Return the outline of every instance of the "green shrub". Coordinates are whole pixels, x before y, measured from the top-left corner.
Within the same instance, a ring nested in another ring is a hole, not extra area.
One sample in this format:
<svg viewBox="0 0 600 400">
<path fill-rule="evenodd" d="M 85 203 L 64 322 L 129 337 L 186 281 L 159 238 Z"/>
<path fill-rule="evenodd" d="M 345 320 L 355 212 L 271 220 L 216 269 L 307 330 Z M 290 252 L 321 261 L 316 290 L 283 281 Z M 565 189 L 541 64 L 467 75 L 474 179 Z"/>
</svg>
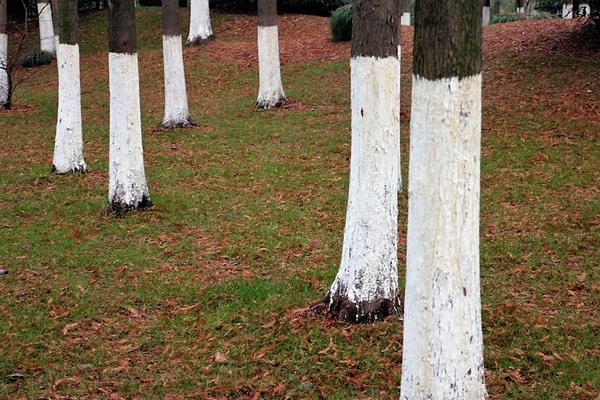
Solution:
<svg viewBox="0 0 600 400">
<path fill-rule="evenodd" d="M 348 4 L 343 6 L 336 9 L 331 15 L 330 23 L 330 27 L 332 35 L 332 41 L 337 42 L 347 41 L 351 40 L 352 34 L 352 4 Z"/>
<path fill-rule="evenodd" d="M 53 58 L 54 58 L 52 54 L 46 51 L 33 51 L 25 54 L 21 62 L 21 66 L 26 67 L 34 67 L 38 66 L 47 65 L 51 63 Z"/>
<path fill-rule="evenodd" d="M 551 19 L 555 19 L 559 17 L 555 14 L 547 12 L 539 12 L 541 13 L 534 14 L 529 16 L 529 19 L 536 20 Z"/>
</svg>

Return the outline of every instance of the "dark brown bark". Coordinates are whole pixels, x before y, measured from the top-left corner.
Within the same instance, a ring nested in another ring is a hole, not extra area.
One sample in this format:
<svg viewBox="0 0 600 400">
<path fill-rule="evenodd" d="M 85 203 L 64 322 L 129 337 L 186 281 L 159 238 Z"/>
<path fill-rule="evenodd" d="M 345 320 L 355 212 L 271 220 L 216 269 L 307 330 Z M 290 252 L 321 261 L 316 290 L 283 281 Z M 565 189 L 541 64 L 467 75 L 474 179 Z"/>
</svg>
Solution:
<svg viewBox="0 0 600 400">
<path fill-rule="evenodd" d="M 55 36 L 60 36 L 59 31 L 59 0 L 51 0 L 51 5 L 53 17 L 53 27 Z"/>
<path fill-rule="evenodd" d="M 277 0 L 258 0 L 258 26 L 262 26 L 266 27 L 271 26 L 277 26 Z"/>
<path fill-rule="evenodd" d="M 351 57 L 358 57 L 360 56 L 385 58 L 391 56 L 397 56 L 398 42 L 398 25 L 399 21 L 397 0 L 354 0 L 352 7 L 352 19 L 353 23 L 352 34 Z"/>
<path fill-rule="evenodd" d="M 524 5 L 523 0 L 515 0 L 515 5 L 516 9 L 519 9 L 524 7 Z"/>
<path fill-rule="evenodd" d="M 131 0 L 109 0 L 108 5 L 109 13 L 109 52 L 115 53 L 136 54 L 136 38 L 135 15 L 134 2 Z"/>
<path fill-rule="evenodd" d="M 0 0 L 0 33 L 7 33 L 7 4 L 8 0 Z"/>
<path fill-rule="evenodd" d="M 410 13 L 410 0 L 400 0 L 400 12 L 403 13 Z"/>
<path fill-rule="evenodd" d="M 483 6 L 486 7 L 490 7 L 490 0 L 483 0 Z"/>
<path fill-rule="evenodd" d="M 162 13 L 163 35 L 168 36 L 181 36 L 181 26 L 180 19 L 179 4 L 178 0 L 162 0 Z"/>
<path fill-rule="evenodd" d="M 443 78 L 454 77 L 463 78 L 480 74 L 481 70 L 481 3 L 470 0 L 417 0 L 415 8 L 415 22 L 413 68 L 414 74 L 429 80 L 437 80 Z"/>
<path fill-rule="evenodd" d="M 58 17 L 59 21 L 59 42 L 65 44 L 74 45 L 78 43 L 78 5 L 77 0 L 60 0 Z"/>
</svg>

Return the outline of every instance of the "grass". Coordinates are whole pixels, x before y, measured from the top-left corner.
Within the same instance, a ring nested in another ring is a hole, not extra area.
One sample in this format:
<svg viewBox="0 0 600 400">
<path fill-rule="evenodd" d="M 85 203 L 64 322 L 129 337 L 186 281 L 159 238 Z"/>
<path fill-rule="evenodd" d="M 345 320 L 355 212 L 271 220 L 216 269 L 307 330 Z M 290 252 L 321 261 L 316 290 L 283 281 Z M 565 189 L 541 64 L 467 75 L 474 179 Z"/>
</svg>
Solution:
<svg viewBox="0 0 600 400">
<path fill-rule="evenodd" d="M 253 111 L 258 82 L 256 71 L 235 59 L 216 62 L 208 50 L 186 49 L 189 103 L 197 128 L 171 131 L 156 129 L 163 112 L 159 8 L 137 9 L 146 172 L 155 208 L 121 218 L 107 215 L 108 108 L 105 13 L 81 15 L 83 108 L 88 176 L 57 176 L 50 173 L 56 106 L 55 65 L 37 68 L 16 92 L 17 111 L 0 115 L 0 129 L 5 135 L 0 162 L 0 267 L 10 271 L 0 277 L 0 399 L 81 398 L 209 399 L 216 398 L 397 399 L 402 355 L 402 322 L 393 318 L 372 326 L 345 326 L 304 312 L 307 305 L 323 297 L 337 270 L 345 214 L 349 149 L 349 81 L 347 61 L 292 63 L 283 67 L 284 89 L 298 107 L 266 112 Z M 598 153 L 600 103 L 597 76 L 598 52 L 541 54 L 533 38 L 528 49 L 508 45 L 485 52 L 484 95 L 481 246 L 483 319 L 488 390 L 492 399 L 596 399 L 600 393 L 600 356 L 597 334 L 600 324 Z M 541 32 L 548 22 L 525 22 L 489 27 L 487 39 L 514 37 L 510 25 Z M 222 27 L 241 16 L 216 13 L 212 23 L 218 39 L 235 44 Z M 409 55 L 403 55 L 403 99 L 410 94 Z M 406 194 L 399 195 L 401 238 L 406 225 Z M 409 106 L 403 103 L 403 129 L 407 133 Z M 401 287 L 405 241 L 400 241 Z M 11 382 L 6 377 L 17 372 L 24 377 Z M 403 155 L 409 142 L 403 135 Z"/>
</svg>

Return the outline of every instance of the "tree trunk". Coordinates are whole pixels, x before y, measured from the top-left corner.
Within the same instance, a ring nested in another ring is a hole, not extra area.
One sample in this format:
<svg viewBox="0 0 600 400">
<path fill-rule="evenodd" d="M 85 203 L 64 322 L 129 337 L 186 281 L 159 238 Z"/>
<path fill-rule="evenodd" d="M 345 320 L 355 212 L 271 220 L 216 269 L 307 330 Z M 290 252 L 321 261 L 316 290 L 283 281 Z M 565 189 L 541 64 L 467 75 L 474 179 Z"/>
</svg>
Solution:
<svg viewBox="0 0 600 400">
<path fill-rule="evenodd" d="M 259 91 L 256 103 L 257 108 L 266 109 L 279 106 L 288 100 L 283 89 L 280 70 L 279 48 L 277 18 L 277 5 L 276 0 L 258 0 L 258 52 L 259 74 Z"/>
<path fill-rule="evenodd" d="M 400 0 L 401 6 L 401 25 L 406 26 L 411 25 L 411 15 L 410 0 Z"/>
<path fill-rule="evenodd" d="M 409 180 L 407 255 L 401 396 L 402 400 L 427 399 L 463 400 L 486 399 L 484 379 L 479 267 L 480 141 L 481 133 L 481 2 L 469 0 L 416 0 Z"/>
<path fill-rule="evenodd" d="M 109 4 L 109 76 L 110 110 L 109 181 L 109 209 L 120 215 L 134 209 L 139 209 L 151 206 L 151 202 L 145 176 L 142 141 L 140 106 L 138 62 L 136 47 L 136 39 L 134 2 L 129 0 L 111 0 Z"/>
<path fill-rule="evenodd" d="M 78 40 L 78 7 L 77 0 L 61 0 L 59 7 L 59 42 L 56 54 L 57 58 L 59 83 L 58 98 L 58 106 L 56 132 L 53 162 L 53 171 L 60 174 L 66 173 L 87 172 L 87 166 L 84 159 L 84 151 L 82 131 L 81 102 L 80 75 L 80 62 Z"/>
<path fill-rule="evenodd" d="M 10 90 L 8 64 L 8 45 L 7 22 L 7 0 L 0 0 L 0 108 L 10 108 L 10 100 L 9 96 Z"/>
<path fill-rule="evenodd" d="M 485 0 L 483 1 L 482 18 L 482 26 L 485 26 L 489 25 L 490 19 L 490 0 Z"/>
<path fill-rule="evenodd" d="M 500 0 L 497 0 L 494 2 L 493 15 L 497 15 L 500 14 L 501 10 L 501 4 Z"/>
<path fill-rule="evenodd" d="M 374 1 L 370 0 L 354 0 L 353 5 L 353 29 L 351 55 L 351 118 L 352 130 L 349 191 L 341 261 L 339 271 L 324 301 L 331 316 L 338 320 L 349 322 L 373 322 L 399 312 L 397 256 L 398 224 L 397 196 L 399 180 L 399 141 L 400 67 L 398 55 L 398 6 L 395 0 Z"/>
<path fill-rule="evenodd" d="M 47 0 L 38 0 L 37 4 L 39 29 L 40 35 L 40 49 L 53 55 L 54 56 L 56 52 L 55 47 L 55 39 L 54 34 L 52 8 L 50 2 Z"/>
<path fill-rule="evenodd" d="M 520 13 L 521 14 L 525 12 L 524 5 L 524 4 L 523 0 L 515 0 L 516 13 Z"/>
<path fill-rule="evenodd" d="M 186 45 L 189 46 L 204 44 L 208 42 L 214 38 L 214 36 L 211 28 L 210 17 L 209 0 L 191 0 L 190 7 L 190 27 L 189 34 Z"/>
<path fill-rule="evenodd" d="M 164 78 L 165 92 L 165 114 L 160 126 L 167 128 L 184 127 L 194 125 L 193 121 L 189 114 L 183 58 L 182 43 L 179 8 L 178 0 L 163 0 L 162 8 L 163 36 L 162 35 L 163 45 Z"/>
</svg>

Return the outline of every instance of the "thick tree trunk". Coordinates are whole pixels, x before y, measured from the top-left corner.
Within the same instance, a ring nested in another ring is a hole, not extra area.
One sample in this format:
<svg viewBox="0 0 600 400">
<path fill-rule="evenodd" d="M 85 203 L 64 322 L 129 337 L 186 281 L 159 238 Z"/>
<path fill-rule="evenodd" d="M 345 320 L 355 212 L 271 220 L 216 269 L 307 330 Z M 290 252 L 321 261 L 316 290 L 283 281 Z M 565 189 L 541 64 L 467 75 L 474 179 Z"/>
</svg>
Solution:
<svg viewBox="0 0 600 400">
<path fill-rule="evenodd" d="M 40 35 L 40 49 L 49 53 L 55 56 L 55 40 L 52 10 L 51 3 L 47 0 L 38 0 L 37 4 L 39 29 Z"/>
<path fill-rule="evenodd" d="M 111 0 L 109 4 L 109 77 L 110 111 L 109 178 L 109 209 L 118 214 L 122 214 L 134 209 L 139 209 L 151 206 L 151 202 L 145 176 L 142 141 L 140 106 L 138 60 L 136 50 L 136 38 L 134 4 L 131 0 Z"/>
<path fill-rule="evenodd" d="M 256 103 L 256 108 L 266 109 L 279 106 L 288 100 L 283 89 L 281 77 L 280 66 L 278 33 L 277 20 L 277 5 L 276 0 L 258 0 L 258 51 L 259 73 L 259 91 Z"/>
<path fill-rule="evenodd" d="M 401 400 L 428 399 L 461 400 L 486 399 L 484 379 L 479 267 L 479 228 L 481 101 L 481 2 L 469 0 L 416 0 L 410 149 L 407 254 Z"/>
<path fill-rule="evenodd" d="M 191 46 L 201 44 L 205 44 L 214 38 L 211 26 L 210 17 L 209 0 L 191 0 L 190 7 L 190 26 L 189 35 L 186 44 L 187 46 Z"/>
<path fill-rule="evenodd" d="M 339 271 L 324 301 L 332 317 L 347 322 L 371 322 L 384 319 L 388 315 L 399 313 L 397 256 L 398 222 L 397 196 L 399 180 L 399 142 L 400 68 L 398 56 L 398 6 L 395 0 L 374 1 L 366 0 L 355 0 L 353 4 L 353 34 L 351 54 L 351 82 L 352 132 L 349 191 L 342 254 Z"/>
<path fill-rule="evenodd" d="M 7 22 L 7 0 L 0 0 L 0 108 L 10 108 L 10 101 L 9 96 L 10 90 L 8 64 L 8 45 Z"/>
<path fill-rule="evenodd" d="M 165 114 L 160 126 L 166 128 L 185 127 L 195 124 L 189 114 L 183 58 L 182 43 L 179 8 L 178 0 L 163 0 L 162 8 L 163 34 L 163 52 L 164 74 L 165 96 Z"/>
<path fill-rule="evenodd" d="M 57 121 L 53 163 L 53 171 L 60 174 L 66 173 L 87 172 L 87 166 L 84 159 L 84 149 L 82 131 L 79 51 L 78 40 L 78 9 L 77 0 L 60 0 L 59 13 L 59 42 L 57 50 L 58 76 L 59 80 Z"/>
</svg>

